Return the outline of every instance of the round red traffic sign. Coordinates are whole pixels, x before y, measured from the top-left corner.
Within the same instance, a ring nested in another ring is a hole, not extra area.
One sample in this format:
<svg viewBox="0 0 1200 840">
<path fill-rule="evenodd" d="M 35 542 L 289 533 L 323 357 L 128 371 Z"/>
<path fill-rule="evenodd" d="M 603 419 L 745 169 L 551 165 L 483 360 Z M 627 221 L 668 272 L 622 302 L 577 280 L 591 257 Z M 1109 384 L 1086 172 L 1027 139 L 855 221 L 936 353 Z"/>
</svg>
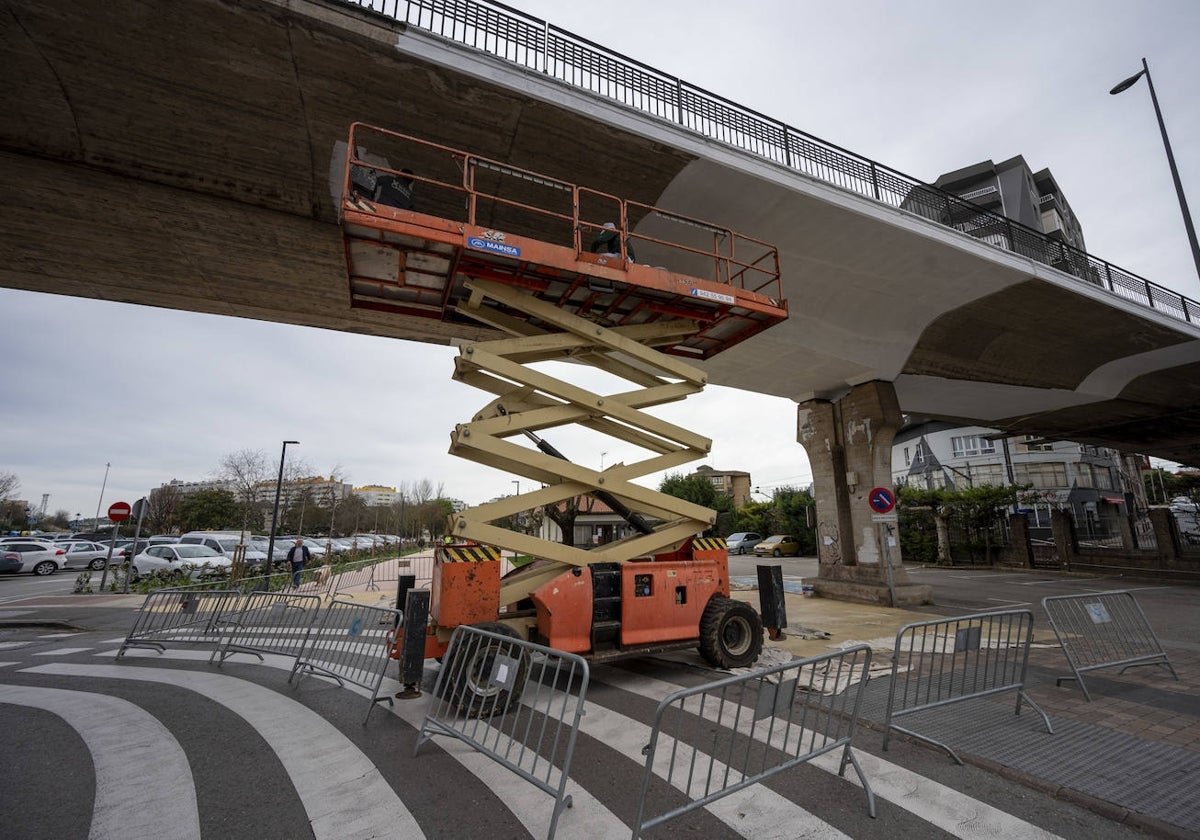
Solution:
<svg viewBox="0 0 1200 840">
<path fill-rule="evenodd" d="M 895 503 L 895 497 L 892 491 L 887 488 L 881 487 L 875 487 L 870 492 L 868 496 L 868 502 L 873 511 L 879 514 L 886 514 L 893 510 Z"/>
<path fill-rule="evenodd" d="M 131 506 L 125 502 L 116 502 L 110 506 L 107 512 L 107 516 L 111 521 L 118 522 L 125 520 L 131 515 Z"/>
</svg>

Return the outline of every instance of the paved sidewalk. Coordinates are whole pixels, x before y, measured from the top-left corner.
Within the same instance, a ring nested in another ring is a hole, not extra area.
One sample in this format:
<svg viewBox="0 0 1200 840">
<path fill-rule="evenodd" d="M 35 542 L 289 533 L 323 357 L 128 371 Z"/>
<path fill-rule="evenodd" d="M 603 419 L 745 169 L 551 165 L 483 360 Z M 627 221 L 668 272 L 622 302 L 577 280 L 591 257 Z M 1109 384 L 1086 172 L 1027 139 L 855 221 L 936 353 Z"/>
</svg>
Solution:
<svg viewBox="0 0 1200 840">
<path fill-rule="evenodd" d="M 1091 672 L 1086 678 L 1094 700 L 1089 703 L 1073 681 L 1056 687 L 1056 679 L 1072 672 L 1052 630 L 1041 620 L 1036 625 L 1025 686 L 1030 697 L 1051 719 L 1055 734 L 1047 734 L 1041 716 L 1027 707 L 1015 715 L 1015 693 L 957 703 L 904 717 L 904 726 L 952 746 L 963 760 L 1160 837 L 1200 838 L 1200 652 L 1172 649 L 1166 651 L 1179 677 L 1178 683 L 1164 667 L 1140 666 L 1120 674 L 1120 667 Z M 865 724 L 882 731 L 886 713 L 890 664 L 896 631 L 908 623 L 944 619 L 945 615 L 836 601 L 786 592 L 788 639 L 765 643 L 795 656 L 813 656 L 856 643 L 869 643 L 874 652 L 876 671 L 868 687 L 861 716 Z M 757 603 L 757 592 L 745 587 L 732 595 Z M 752 587 L 747 578 L 734 578 L 734 586 Z"/>
</svg>

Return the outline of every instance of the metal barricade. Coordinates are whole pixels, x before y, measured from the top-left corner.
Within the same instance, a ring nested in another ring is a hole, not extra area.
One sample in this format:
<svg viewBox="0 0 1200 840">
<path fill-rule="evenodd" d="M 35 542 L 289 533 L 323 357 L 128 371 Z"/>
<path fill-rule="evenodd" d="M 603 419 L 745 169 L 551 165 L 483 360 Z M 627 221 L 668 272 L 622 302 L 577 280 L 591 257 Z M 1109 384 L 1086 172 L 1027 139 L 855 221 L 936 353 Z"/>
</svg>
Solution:
<svg viewBox="0 0 1200 840">
<path fill-rule="evenodd" d="M 553 839 L 562 810 L 572 804 L 565 790 L 590 677 L 587 662 L 578 655 L 566 653 L 515 638 L 503 624 L 490 624 L 487 629 L 462 625 L 455 629 L 436 682 L 431 702 L 414 749 L 414 756 L 422 744 L 436 735 L 455 737 L 555 797 L 547 840 Z"/>
<path fill-rule="evenodd" d="M 848 764 L 853 766 L 867 796 L 869 815 L 875 817 L 874 794 L 851 748 L 871 661 L 870 647 L 861 645 L 833 653 L 797 660 L 672 693 L 659 703 L 651 733 L 632 837 L 636 840 L 644 831 L 834 750 L 842 750 L 839 775 L 843 775 Z M 666 784 L 651 784 L 656 776 Z"/>
<path fill-rule="evenodd" d="M 210 664 L 215 658 L 220 666 L 228 657 L 238 653 L 246 653 L 257 656 L 261 662 L 265 653 L 270 653 L 294 657 L 299 655 L 318 616 L 322 602 L 320 595 L 267 592 L 253 592 L 243 598 L 241 608 L 236 612 L 221 618 L 222 644 L 210 657 Z"/>
<path fill-rule="evenodd" d="M 1049 718 L 1029 697 L 1024 689 L 1033 625 L 1032 611 L 1013 610 L 914 623 L 901 627 L 896 636 L 888 698 L 883 746 L 886 751 L 892 729 L 944 749 L 958 765 L 963 763 L 956 753 L 944 743 L 896 724 L 894 718 L 951 704 L 1012 691 L 1017 693 L 1015 714 L 1020 713 L 1023 700 L 1042 716 L 1048 733 L 1054 734 Z"/>
<path fill-rule="evenodd" d="M 219 619 L 238 608 L 241 594 L 233 590 L 212 590 L 206 591 L 165 589 L 148 594 L 140 609 L 133 625 L 117 654 L 119 659 L 129 647 L 148 647 L 164 652 L 166 644 L 219 644 L 221 637 Z"/>
<path fill-rule="evenodd" d="M 319 673 L 331 677 L 341 685 L 349 682 L 371 691 L 370 706 L 363 722 L 365 726 L 374 707 L 382 698 L 392 705 L 391 696 L 380 697 L 379 689 L 389 662 L 395 630 L 402 618 L 401 611 L 335 600 L 325 607 L 319 626 L 308 634 L 288 677 L 289 684 L 297 674 Z"/>
<path fill-rule="evenodd" d="M 386 583 L 391 584 L 396 583 L 401 575 L 412 575 L 417 579 L 418 588 L 426 588 L 432 582 L 433 555 L 410 555 L 391 559 L 375 567 L 374 582 L 378 584 Z"/>
<path fill-rule="evenodd" d="M 1140 606 L 1130 591 L 1115 591 L 1102 593 L 1044 597 L 1042 605 L 1074 675 L 1056 678 L 1057 686 L 1067 680 L 1076 680 L 1087 701 L 1092 699 L 1082 673 L 1103 668 L 1123 666 L 1120 673 L 1133 666 L 1158 665 L 1167 668 L 1178 682 L 1179 678 Z"/>
</svg>

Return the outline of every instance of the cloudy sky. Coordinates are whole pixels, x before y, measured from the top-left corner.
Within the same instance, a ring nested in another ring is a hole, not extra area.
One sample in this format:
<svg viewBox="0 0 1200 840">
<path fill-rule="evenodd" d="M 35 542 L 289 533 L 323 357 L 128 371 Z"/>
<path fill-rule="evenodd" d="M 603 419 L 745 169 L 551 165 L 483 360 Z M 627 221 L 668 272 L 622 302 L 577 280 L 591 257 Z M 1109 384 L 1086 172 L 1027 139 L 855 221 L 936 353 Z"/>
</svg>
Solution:
<svg viewBox="0 0 1200 840">
<path fill-rule="evenodd" d="M 1200 289 L 1145 81 L 1116 98 L 1106 91 L 1149 61 L 1186 193 L 1200 215 L 1200 113 L 1195 96 L 1200 69 L 1200 4 L 1192 0 L 1013 2 L 988 7 L 957 2 L 749 2 L 737 4 L 704 0 L 608 0 L 604 4 L 535 0 L 508 0 L 516 8 L 922 180 L 989 158 L 998 162 L 1020 153 L 1035 170 L 1049 166 L 1081 222 L 1090 253 L 1198 300 Z M 5 354 L 0 389 L 0 470 L 17 473 L 23 498 L 87 517 L 117 500 L 133 501 L 164 481 L 210 478 L 227 452 L 260 448 L 277 460 L 282 439 L 301 441 L 288 451 L 322 474 L 339 466 L 351 483 L 396 485 L 425 479 L 472 505 L 514 491 L 520 479 L 448 456 L 449 432 L 486 402 L 483 393 L 451 381 L 454 350 L 303 328 L 0 289 Z M 809 463 L 795 439 L 795 407 L 787 401 L 716 387 L 660 414 L 712 437 L 715 468 L 748 470 L 762 489 L 809 483 Z M 635 457 L 614 444 L 568 435 L 552 441 L 572 459 L 596 467 Z"/>
</svg>

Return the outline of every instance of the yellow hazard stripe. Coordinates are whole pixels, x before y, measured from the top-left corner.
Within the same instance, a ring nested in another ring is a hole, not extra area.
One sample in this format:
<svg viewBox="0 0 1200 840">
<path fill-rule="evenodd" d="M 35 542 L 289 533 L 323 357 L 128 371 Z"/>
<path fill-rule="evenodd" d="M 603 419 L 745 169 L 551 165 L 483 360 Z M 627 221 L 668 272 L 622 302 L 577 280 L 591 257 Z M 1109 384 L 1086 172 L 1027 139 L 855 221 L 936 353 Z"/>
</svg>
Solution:
<svg viewBox="0 0 1200 840">
<path fill-rule="evenodd" d="M 726 548 L 726 541 L 722 538 L 695 538 L 692 544 L 693 550 L 722 550 Z"/>
<path fill-rule="evenodd" d="M 475 545 L 473 546 L 443 546 L 438 548 L 440 560 L 444 562 L 462 562 L 473 563 L 495 561 L 500 560 L 500 550 L 491 546 Z"/>
</svg>

